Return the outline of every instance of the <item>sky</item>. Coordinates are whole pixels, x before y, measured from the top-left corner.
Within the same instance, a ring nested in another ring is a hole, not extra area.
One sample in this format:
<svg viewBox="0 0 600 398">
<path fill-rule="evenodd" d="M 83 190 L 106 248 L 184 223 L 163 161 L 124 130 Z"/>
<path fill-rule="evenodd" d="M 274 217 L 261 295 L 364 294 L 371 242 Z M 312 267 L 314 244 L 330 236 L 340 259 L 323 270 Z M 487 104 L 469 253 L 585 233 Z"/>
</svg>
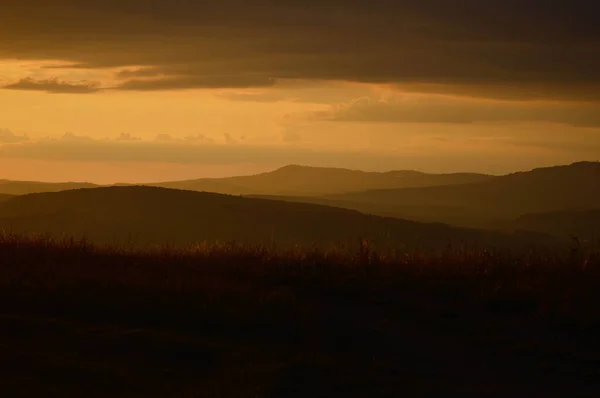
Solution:
<svg viewBox="0 0 600 398">
<path fill-rule="evenodd" d="M 0 179 L 40 180 L 44 181 L 149 182 L 258 173 L 291 164 L 374 170 L 412 169 L 440 173 L 465 171 L 498 174 L 600 158 L 600 6 L 596 0 L 545 1 L 523 0 L 369 0 L 256 0 L 251 2 L 239 0 L 3 0 L 0 15 Z"/>
</svg>

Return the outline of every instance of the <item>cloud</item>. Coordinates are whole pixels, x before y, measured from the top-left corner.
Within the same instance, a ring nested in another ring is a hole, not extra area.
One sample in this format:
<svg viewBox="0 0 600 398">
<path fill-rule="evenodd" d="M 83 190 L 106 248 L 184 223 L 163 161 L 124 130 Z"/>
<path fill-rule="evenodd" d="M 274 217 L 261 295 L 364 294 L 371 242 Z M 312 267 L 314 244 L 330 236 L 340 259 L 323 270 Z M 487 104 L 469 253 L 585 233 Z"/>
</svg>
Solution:
<svg viewBox="0 0 600 398">
<path fill-rule="evenodd" d="M 94 139 L 90 137 L 86 136 L 77 135 L 71 132 L 66 132 L 60 139 L 61 141 L 74 142 L 90 142 L 94 141 Z"/>
<path fill-rule="evenodd" d="M 172 136 L 168 134 L 158 134 L 155 138 L 155 140 L 156 142 L 167 143 L 177 142 L 178 140 Z"/>
<path fill-rule="evenodd" d="M 122 133 L 115 139 L 118 141 L 140 141 L 140 139 L 141 138 L 132 136 L 130 133 Z"/>
<path fill-rule="evenodd" d="M 202 134 L 196 134 L 198 135 L 194 135 L 186 136 L 183 141 L 188 143 L 197 144 L 203 143 L 206 144 L 213 144 L 214 140 L 213 139 Z"/>
<path fill-rule="evenodd" d="M 296 132 L 288 130 L 283 130 L 285 131 L 282 131 L 281 135 L 283 142 L 290 144 L 293 144 L 298 143 L 302 141 L 302 138 L 300 134 Z"/>
<path fill-rule="evenodd" d="M 224 133 L 224 135 L 225 143 L 228 145 L 234 145 L 238 144 L 238 140 L 234 139 L 232 135 L 228 133 Z"/>
<path fill-rule="evenodd" d="M 77 139 L 49 139 L 0 145 L 0 158 L 5 162 L 12 160 L 28 160 L 66 162 L 81 162 L 109 167 L 116 165 L 120 167 L 147 165 L 218 166 L 233 166 L 260 165 L 271 168 L 292 164 L 332 167 L 358 168 L 366 170 L 414 169 L 431 172 L 464 171 L 476 170 L 498 173 L 535 167 L 546 164 L 568 163 L 583 159 L 596 160 L 600 151 L 600 137 L 597 129 L 575 129 L 562 126 L 551 126 L 545 131 L 521 129 L 500 137 L 492 132 L 478 134 L 479 129 L 469 126 L 465 128 L 457 127 L 457 135 L 445 135 L 446 141 L 433 144 L 434 136 L 407 136 L 401 143 L 385 141 L 383 148 L 339 148 L 335 149 L 308 147 L 300 143 L 293 145 L 253 145 L 245 144 L 231 145 L 211 143 L 190 143 L 174 138 L 174 142 L 142 141 L 125 142 L 113 140 Z M 347 132 L 347 128 L 336 125 L 328 128 Z M 397 136 L 403 133 L 403 127 L 392 130 Z M 393 126 L 386 125 L 380 129 L 388 129 Z"/>
<path fill-rule="evenodd" d="M 54 94 L 91 94 L 99 91 L 99 89 L 95 83 L 86 82 L 80 83 L 73 83 L 62 81 L 55 79 L 35 80 L 31 78 L 24 78 L 17 81 L 17 82 L 0 87 L 1 89 L 10 90 L 39 91 Z"/>
<path fill-rule="evenodd" d="M 215 93 L 215 96 L 229 100 L 235 101 L 256 102 L 272 103 L 273 102 L 285 102 L 327 104 L 346 101 L 350 99 L 369 94 L 372 92 L 372 87 L 367 84 L 362 84 L 346 82 L 335 82 L 319 80 L 282 79 L 277 81 L 274 87 L 264 88 L 257 88 L 220 90 Z"/>
<path fill-rule="evenodd" d="M 136 91 L 159 91 L 176 90 L 197 89 L 220 88 L 257 87 L 266 87 L 275 85 L 275 79 L 265 76 L 256 76 L 239 74 L 241 75 L 225 75 L 203 76 L 183 76 L 167 77 L 159 79 L 144 80 L 140 79 L 129 80 L 112 88 L 113 90 Z"/>
<path fill-rule="evenodd" d="M 600 83 L 600 26 L 597 22 L 600 6 L 596 0 L 551 1 L 517 0 L 463 0 L 459 6 L 446 0 L 365 1 L 349 0 L 259 0 L 250 2 L 239 0 L 209 0 L 198 2 L 183 0 L 155 0 L 150 7 L 146 0 L 91 0 L 84 2 L 72 0 L 4 0 L 0 21 L 0 36 L 12 39 L 0 41 L 0 58 L 65 60 L 82 68 L 127 67 L 131 70 L 120 75 L 127 80 L 119 88 L 126 90 L 269 86 L 271 79 L 313 79 L 424 85 L 443 92 L 466 91 L 486 97 L 506 96 L 507 86 L 515 91 L 508 94 L 521 98 L 542 94 L 544 98 L 598 98 Z M 161 80 L 150 81 L 143 78 L 164 76 Z"/>
<path fill-rule="evenodd" d="M 505 100 L 509 101 L 558 99 L 573 102 L 600 102 L 600 86 L 595 83 L 581 82 L 575 82 L 551 85 L 538 82 L 484 82 L 467 82 L 459 83 L 430 83 L 414 82 L 388 85 L 389 87 L 405 93 L 415 93 L 446 94 L 457 96 Z"/>
<path fill-rule="evenodd" d="M 8 144 L 25 142 L 29 141 L 29 136 L 25 135 L 20 136 L 12 132 L 11 130 L 3 128 L 0 128 L 0 144 Z"/>
<path fill-rule="evenodd" d="M 182 144 L 198 145 L 207 144 L 213 144 L 215 143 L 214 139 L 206 136 L 202 134 L 192 135 L 185 136 L 184 138 L 178 138 L 173 136 L 169 134 L 158 134 L 154 141 L 158 143 L 177 144 L 181 145 Z M 229 136 L 232 140 L 231 136 Z"/>
<path fill-rule="evenodd" d="M 215 140 L 202 134 L 193 135 L 189 135 L 183 138 L 178 138 L 168 134 L 164 134 L 159 134 L 155 137 L 154 142 L 158 143 L 171 144 L 176 144 L 180 145 L 185 144 L 195 145 L 208 144 L 213 144 Z"/>
<path fill-rule="evenodd" d="M 160 69 L 151 67 L 143 67 L 145 68 L 127 69 L 123 70 L 116 73 L 115 76 L 118 79 L 125 79 L 144 78 L 161 76 L 163 73 Z M 81 65 L 84 67 L 86 65 Z"/>
<path fill-rule="evenodd" d="M 131 142 L 96 140 L 90 138 L 89 140 L 48 139 L 20 144 L 0 146 L 0 157 L 5 158 L 37 159 L 61 161 L 118 162 L 148 162 L 186 164 L 227 165 L 259 163 L 275 163 L 284 165 L 289 163 L 310 164 L 340 161 L 350 166 L 353 159 L 366 159 L 375 165 L 381 154 L 317 151 L 306 148 L 296 147 L 241 145 L 213 144 L 208 140 L 204 143 L 190 144 L 182 140 L 164 141 L 139 141 Z"/>
<path fill-rule="evenodd" d="M 326 121 L 349 122 L 404 123 L 451 123 L 456 124 L 486 122 L 544 122 L 564 124 L 577 126 L 600 127 L 600 104 L 578 104 L 559 102 L 546 102 L 542 101 L 526 102 L 468 99 L 455 97 L 423 95 L 397 95 L 390 97 L 379 98 L 367 97 L 358 98 L 349 102 L 331 106 L 328 110 L 314 112 L 304 115 L 309 119 Z"/>
</svg>

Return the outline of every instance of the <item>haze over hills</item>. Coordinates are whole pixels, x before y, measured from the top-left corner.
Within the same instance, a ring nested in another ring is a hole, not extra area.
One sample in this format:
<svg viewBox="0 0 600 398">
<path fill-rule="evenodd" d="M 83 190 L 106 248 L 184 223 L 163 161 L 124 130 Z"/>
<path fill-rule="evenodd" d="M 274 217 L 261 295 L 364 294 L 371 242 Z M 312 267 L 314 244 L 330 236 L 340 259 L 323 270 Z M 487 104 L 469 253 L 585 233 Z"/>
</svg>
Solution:
<svg viewBox="0 0 600 398">
<path fill-rule="evenodd" d="M 488 175 L 472 173 L 430 174 L 414 171 L 368 172 L 337 168 L 326 168 L 291 165 L 272 171 L 255 175 L 220 178 L 207 178 L 146 184 L 144 185 L 167 188 L 237 195 L 261 194 L 266 195 L 324 195 L 378 189 L 462 184 L 489 180 L 494 177 Z M 101 187 L 96 184 L 71 182 L 59 183 L 47 183 L 28 181 L 16 181 L 0 180 L 0 193 L 19 195 L 31 193 L 52 192 L 74 189 Z M 137 184 L 114 184 L 114 186 L 128 186 Z"/>
<path fill-rule="evenodd" d="M 161 183 L 149 185 L 170 188 L 241 195 L 259 194 L 270 195 L 293 195 L 310 196 L 361 191 L 365 190 L 462 184 L 491 180 L 493 176 L 472 173 L 430 174 L 412 171 L 368 172 L 337 168 L 329 168 L 289 165 L 273 171 L 256 175 L 214 179 L 202 179 Z"/>
<path fill-rule="evenodd" d="M 423 221 L 433 221 L 473 227 L 495 227 L 511 225 L 515 218 L 528 213 L 550 212 L 563 210 L 592 209 L 600 207 L 600 162 L 580 162 L 569 165 L 535 169 L 528 172 L 521 172 L 468 184 L 380 190 L 372 190 L 304 199 L 300 197 L 269 197 L 273 199 L 309 202 L 349 208 L 369 213 Z"/>
<path fill-rule="evenodd" d="M 17 196 L 0 204 L 0 227 L 15 232 L 45 232 L 69 236 L 85 236 L 94 242 L 103 243 L 173 244 L 183 246 L 204 241 L 234 241 L 251 244 L 276 244 L 281 247 L 316 244 L 323 247 L 344 244 L 356 246 L 360 238 L 372 240 L 382 247 L 389 246 L 426 249 L 447 247 L 450 242 L 456 245 L 463 243 L 491 246 L 509 246 L 529 242 L 525 239 L 489 232 L 457 228 L 439 224 L 428 224 L 363 214 L 352 210 L 307 204 L 247 198 L 235 196 L 150 187 L 109 187 Z"/>
<path fill-rule="evenodd" d="M 51 183 L 31 181 L 22 181 L 0 180 L 0 194 L 21 195 L 32 193 L 49 192 L 55 192 L 74 189 L 91 188 L 99 187 L 99 185 L 90 183 L 80 182 Z"/>
<path fill-rule="evenodd" d="M 553 221 L 559 215 L 529 216 L 538 213 L 570 212 L 572 221 L 565 225 L 575 231 L 581 231 L 579 219 L 584 217 L 580 211 L 600 209 L 600 162 L 580 162 L 569 165 L 543 168 L 496 177 L 479 174 L 460 173 L 454 174 L 427 174 L 414 171 L 366 172 L 345 169 L 289 166 L 258 175 L 170 182 L 154 184 L 164 188 L 232 194 L 271 200 L 263 203 L 274 207 L 283 206 L 272 201 L 294 202 L 349 209 L 375 215 L 425 222 L 444 223 L 463 227 L 495 229 L 524 229 L 565 236 L 566 232 L 554 221 L 552 227 L 537 219 L 550 217 Z M 74 189 L 100 187 L 89 183 L 43 183 L 0 180 L 0 194 L 22 195 L 33 192 L 52 192 Z M 71 214 L 75 211 L 68 206 L 81 207 L 71 192 L 65 198 L 67 207 L 61 210 L 62 214 Z M 146 192 L 153 196 L 164 195 L 168 207 L 178 207 L 173 195 L 151 190 Z M 249 216 L 240 211 L 238 221 L 243 224 Z M 60 232 L 60 226 L 52 226 L 48 218 L 47 227 Z M 342 231 L 337 231 L 329 239 L 336 239 Z M 148 216 L 157 218 L 162 210 L 156 208 L 157 214 Z M 40 204 L 41 208 L 51 208 L 49 204 Z M 127 219 L 127 214 L 114 211 Z M 0 195 L 0 202 L 9 198 Z M 29 200 L 42 201 L 41 197 Z M 236 218 L 230 218 L 228 222 L 234 222 Z M 145 200 L 138 196 L 140 202 Z"/>
</svg>

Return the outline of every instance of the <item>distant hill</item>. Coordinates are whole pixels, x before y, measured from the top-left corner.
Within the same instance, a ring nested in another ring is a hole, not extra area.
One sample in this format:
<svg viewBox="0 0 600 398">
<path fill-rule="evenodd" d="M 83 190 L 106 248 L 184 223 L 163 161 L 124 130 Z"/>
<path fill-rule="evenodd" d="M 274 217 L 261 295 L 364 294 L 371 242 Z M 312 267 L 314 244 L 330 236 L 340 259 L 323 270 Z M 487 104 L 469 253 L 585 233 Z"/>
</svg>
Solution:
<svg viewBox="0 0 600 398">
<path fill-rule="evenodd" d="M 147 184 L 142 185 L 166 188 L 237 195 L 299 195 L 303 196 L 335 194 L 378 189 L 464 184 L 489 180 L 494 177 L 488 175 L 471 173 L 437 174 L 429 174 L 413 171 L 367 172 L 336 168 L 325 168 L 290 165 L 273 171 L 254 175 L 223 178 L 208 178 Z M 101 186 L 96 184 L 71 182 L 61 183 L 47 183 L 41 182 L 0 180 L 0 194 L 22 195 L 32 193 L 54 192 L 85 188 L 96 188 Z M 137 184 L 114 184 L 114 186 L 131 186 Z"/>
<path fill-rule="evenodd" d="M 546 213 L 537 213 L 524 215 L 518 218 L 515 223 L 518 227 L 523 229 L 548 233 L 565 238 L 577 237 L 578 239 L 587 240 L 592 239 L 600 243 L 600 208 L 595 209 L 578 211 L 566 211 Z"/>
<path fill-rule="evenodd" d="M 325 168 L 290 165 L 270 172 L 254 175 L 215 179 L 198 179 L 194 180 L 158 183 L 149 185 L 169 188 L 239 195 L 297 195 L 306 196 L 323 195 L 361 191 L 372 189 L 381 189 L 449 185 L 488 181 L 494 177 L 488 175 L 467 173 L 445 174 L 429 174 L 412 171 L 368 172 L 336 168 Z"/>
<path fill-rule="evenodd" d="M 70 182 L 60 183 L 49 183 L 30 181 L 20 181 L 0 180 L 0 194 L 21 195 L 33 193 L 51 192 L 55 192 L 74 189 L 89 188 L 99 187 L 98 185 L 87 183 Z"/>
<path fill-rule="evenodd" d="M 337 196 L 291 196 L 269 195 L 249 195 L 246 197 L 275 200 L 296 203 L 308 203 L 354 210 L 364 213 L 376 215 L 384 217 L 390 217 L 423 222 L 434 222 L 450 224 L 479 228 L 488 228 L 490 224 L 486 218 L 484 223 L 472 212 L 467 209 L 444 205 L 432 206 L 416 204 L 417 205 L 396 205 L 392 203 L 386 203 L 362 201 L 341 198 Z"/>
<path fill-rule="evenodd" d="M 293 201 L 308 201 L 354 209 L 374 214 L 424 221 L 434 221 L 473 227 L 492 227 L 505 226 L 507 222 L 527 213 L 548 212 L 568 210 L 600 208 L 600 162 L 581 162 L 570 165 L 536 169 L 528 172 L 521 172 L 469 184 L 396 189 L 372 190 L 344 194 L 328 195 L 315 199 L 304 199 L 300 197 L 277 199 Z"/>
<path fill-rule="evenodd" d="M 520 238 L 506 235 L 452 227 L 440 224 L 427 224 L 362 214 L 351 210 L 316 205 L 239 197 L 226 195 L 149 187 L 110 187 L 16 196 L 0 204 L 0 227 L 18 232 L 47 232 L 72 236 L 85 236 L 98 243 L 169 243 L 181 245 L 204 241 L 233 241 L 255 244 L 275 243 L 280 246 L 307 245 L 314 243 L 320 246 L 347 244 L 357 246 L 359 238 L 374 240 L 380 246 L 393 245 L 397 247 L 444 248 L 450 243 L 477 243 L 488 246 L 501 246 L 527 243 Z"/>
</svg>

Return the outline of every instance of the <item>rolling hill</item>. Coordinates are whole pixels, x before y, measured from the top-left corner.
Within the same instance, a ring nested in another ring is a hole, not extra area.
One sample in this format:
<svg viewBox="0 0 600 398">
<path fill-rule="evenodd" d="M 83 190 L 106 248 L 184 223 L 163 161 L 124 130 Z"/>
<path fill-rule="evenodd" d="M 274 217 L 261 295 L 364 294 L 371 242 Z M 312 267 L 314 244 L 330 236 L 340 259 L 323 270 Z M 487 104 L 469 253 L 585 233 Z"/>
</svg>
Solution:
<svg viewBox="0 0 600 398">
<path fill-rule="evenodd" d="M 480 182 L 467 184 L 395 189 L 382 189 L 323 196 L 318 198 L 286 197 L 269 197 L 273 199 L 309 202 L 353 209 L 372 214 L 430 222 L 440 222 L 471 227 L 502 227 L 511 226 L 514 219 L 528 213 L 600 208 L 600 162 L 581 162 L 570 165 L 536 169 L 528 172 L 521 172 L 493 178 Z"/>
<path fill-rule="evenodd" d="M 273 171 L 254 175 L 223 178 L 208 178 L 147 184 L 142 185 L 166 188 L 236 195 L 299 195 L 303 196 L 336 194 L 374 189 L 378 189 L 463 184 L 490 180 L 492 176 L 470 173 L 440 174 L 429 174 L 413 171 L 367 172 L 335 168 L 325 168 L 290 165 Z M 32 193 L 54 192 L 85 188 L 97 188 L 102 186 L 96 184 L 71 182 L 59 183 L 47 183 L 41 182 L 0 180 L 0 194 L 22 195 Z M 114 184 L 114 186 L 131 186 L 137 184 Z"/>
<path fill-rule="evenodd" d="M 12 195 L 4 194 L 0 194 L 0 202 L 2 202 L 11 198 L 12 197 L 14 196 Z"/>
<path fill-rule="evenodd" d="M 0 180 L 0 194 L 19 195 L 34 193 L 51 192 L 55 192 L 67 190 L 86 188 L 92 188 L 99 187 L 98 185 L 89 183 L 68 182 L 62 183 L 49 183 L 30 181 L 22 181 Z"/>
<path fill-rule="evenodd" d="M 413 171 L 369 172 L 336 168 L 325 168 L 290 165 L 270 172 L 254 175 L 215 179 L 201 179 L 151 184 L 158 187 L 239 195 L 289 195 L 312 196 L 362 191 L 372 189 L 382 189 L 463 184 L 486 181 L 494 178 L 488 175 L 467 173 L 445 174 L 429 174 Z"/>
<path fill-rule="evenodd" d="M 429 249 L 447 247 L 448 243 L 458 244 L 463 243 L 500 246 L 529 243 L 520 237 L 468 229 L 456 228 L 440 224 L 428 224 L 363 214 L 351 210 L 308 204 L 248 198 L 217 194 L 149 187 L 109 187 L 17 196 L 0 204 L 0 227 L 15 232 L 43 232 L 71 236 L 84 236 L 97 243 L 136 243 L 141 245 L 170 243 L 179 246 L 205 241 L 234 241 L 251 244 L 266 244 L 275 243 L 280 247 L 316 244 L 320 246 L 347 244 L 356 246 L 360 238 L 373 240 L 379 247 L 388 246 Z"/>
<path fill-rule="evenodd" d="M 587 210 L 577 211 L 566 211 L 546 213 L 534 213 L 521 216 L 517 219 L 515 224 L 520 228 L 535 231 L 552 234 L 559 237 L 567 238 L 576 237 L 583 240 L 592 240 L 600 244 L 600 208 Z"/>
</svg>

